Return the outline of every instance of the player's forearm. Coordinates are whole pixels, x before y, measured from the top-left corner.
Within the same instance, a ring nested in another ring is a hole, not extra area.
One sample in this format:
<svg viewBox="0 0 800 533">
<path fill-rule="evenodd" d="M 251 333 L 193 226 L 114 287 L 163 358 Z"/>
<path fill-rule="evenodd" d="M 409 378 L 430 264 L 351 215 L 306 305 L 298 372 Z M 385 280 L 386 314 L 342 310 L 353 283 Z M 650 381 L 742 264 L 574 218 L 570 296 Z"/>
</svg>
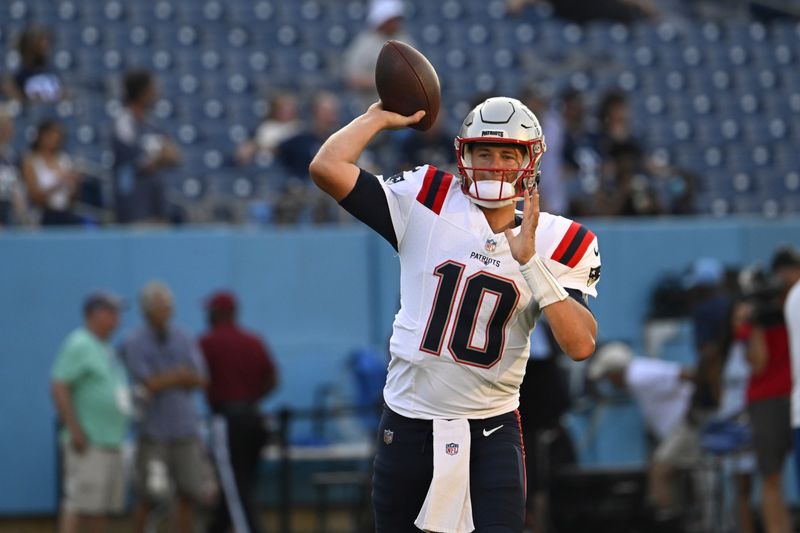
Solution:
<svg viewBox="0 0 800 533">
<path fill-rule="evenodd" d="M 588 358 L 594 352 L 597 327 L 594 318 L 588 310 L 570 297 L 567 292 L 549 270 L 539 256 L 535 254 L 528 262 L 520 265 L 520 272 L 530 288 L 533 297 L 547 317 L 557 342 L 565 353 L 574 360 L 582 360 Z"/>
<path fill-rule="evenodd" d="M 318 154 L 324 161 L 330 160 L 334 162 L 355 164 L 362 153 L 371 141 L 383 128 L 383 124 L 376 115 L 369 115 L 365 114 L 358 117 L 328 138 L 321 148 Z"/>
<path fill-rule="evenodd" d="M 566 299 L 546 306 L 543 311 L 547 319 L 556 340 L 564 353 L 574 360 L 578 361 L 586 359 L 592 355 L 595 349 L 595 342 L 597 334 L 597 322 L 589 311 L 572 298 Z"/>
<path fill-rule="evenodd" d="M 355 165 L 364 150 L 375 136 L 385 127 L 380 119 L 380 115 L 367 113 L 356 118 L 347 125 L 329 137 L 322 146 L 309 167 L 312 177 L 326 178 L 331 171 L 342 165 Z"/>
<path fill-rule="evenodd" d="M 69 388 L 64 382 L 53 381 L 51 385 L 51 391 L 56 409 L 62 422 L 67 428 L 72 435 L 81 434 L 82 430 L 72 405 L 71 394 Z"/>
<path fill-rule="evenodd" d="M 152 395 L 168 389 L 182 387 L 193 387 L 191 380 L 193 375 L 179 369 L 175 369 L 150 376 L 142 381 L 143 384 Z"/>
</svg>

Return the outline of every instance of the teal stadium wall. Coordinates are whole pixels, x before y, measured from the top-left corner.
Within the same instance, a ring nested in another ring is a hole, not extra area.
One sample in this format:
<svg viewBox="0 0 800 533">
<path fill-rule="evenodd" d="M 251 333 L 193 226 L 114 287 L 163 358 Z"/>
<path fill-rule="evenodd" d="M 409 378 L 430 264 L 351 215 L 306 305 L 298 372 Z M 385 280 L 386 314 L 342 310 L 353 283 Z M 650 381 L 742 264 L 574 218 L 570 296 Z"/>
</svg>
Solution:
<svg viewBox="0 0 800 533">
<path fill-rule="evenodd" d="M 0 345 L 3 351 L 0 378 L 0 514 L 52 513 L 56 510 L 54 412 L 48 391 L 50 366 L 64 336 L 80 323 L 80 305 L 85 292 L 102 286 L 120 293 L 133 304 L 123 317 L 121 333 L 140 322 L 135 302 L 138 289 L 150 279 L 162 279 L 172 287 L 176 297 L 176 322 L 196 334 L 205 327 L 201 304 L 207 293 L 222 286 L 237 291 L 242 303 L 242 323 L 263 335 L 274 349 L 282 373 L 281 389 L 264 404 L 268 410 L 282 406 L 309 407 L 318 384 L 342 379 L 345 359 L 352 349 L 363 346 L 384 347 L 398 303 L 399 265 L 392 248 L 365 228 L 269 230 L 226 229 L 9 232 L 0 233 Z M 681 272 L 695 256 L 715 256 L 731 266 L 767 261 L 775 247 L 783 243 L 800 244 L 800 218 L 776 220 L 748 219 L 717 220 L 688 218 L 645 221 L 588 221 L 587 225 L 599 235 L 603 265 L 599 299 L 591 305 L 599 321 L 601 339 L 626 338 L 638 344 L 652 286 L 666 271 Z M 645 454 L 637 412 L 623 406 L 616 417 L 606 414 L 590 449 L 582 454 L 584 462 L 594 464 L 640 464 Z"/>
</svg>

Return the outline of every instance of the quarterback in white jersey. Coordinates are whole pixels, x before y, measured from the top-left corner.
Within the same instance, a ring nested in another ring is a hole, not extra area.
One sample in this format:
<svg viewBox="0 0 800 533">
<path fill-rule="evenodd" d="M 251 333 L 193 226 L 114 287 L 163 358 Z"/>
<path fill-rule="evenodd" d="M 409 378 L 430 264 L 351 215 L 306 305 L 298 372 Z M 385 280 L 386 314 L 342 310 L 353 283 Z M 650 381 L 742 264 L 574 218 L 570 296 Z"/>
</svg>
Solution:
<svg viewBox="0 0 800 533">
<path fill-rule="evenodd" d="M 396 413 L 413 418 L 486 418 L 511 411 L 518 407 L 518 394 L 528 359 L 530 334 L 540 311 L 503 234 L 495 234 L 478 206 L 459 190 L 459 179 L 431 166 L 424 166 L 386 180 L 378 179 L 387 197 L 401 264 L 401 307 L 395 319 L 390 346 L 391 360 L 384 396 L 385 401 Z M 595 236 L 580 225 L 562 217 L 541 213 L 536 234 L 536 247 L 544 263 L 562 287 L 594 296 L 600 260 Z"/>
<path fill-rule="evenodd" d="M 459 177 L 428 165 L 383 178 L 360 169 L 354 164 L 371 139 L 381 130 L 404 127 L 419 121 L 425 112 L 406 117 L 383 110 L 378 103 L 328 139 L 310 166 L 312 179 L 346 209 L 380 234 L 397 249 L 401 264 L 401 307 L 395 318 L 390 346 L 391 358 L 384 396 L 386 405 L 376 461 L 373 498 L 378 532 L 418 529 L 434 531 L 521 531 L 524 518 L 524 479 L 520 431 L 516 411 L 528 356 L 530 334 L 540 313 L 544 313 L 562 350 L 574 360 L 586 359 L 594 350 L 597 326 L 586 299 L 595 295 L 601 271 L 597 238 L 586 227 L 562 217 L 539 212 L 537 189 L 540 159 L 546 150 L 541 128 L 534 114 L 518 100 L 500 97 L 487 99 L 467 116 L 456 140 Z M 446 466 L 447 456 L 457 456 L 464 449 L 465 463 L 459 467 Z M 521 197 L 524 207 L 521 217 L 514 207 Z"/>
</svg>

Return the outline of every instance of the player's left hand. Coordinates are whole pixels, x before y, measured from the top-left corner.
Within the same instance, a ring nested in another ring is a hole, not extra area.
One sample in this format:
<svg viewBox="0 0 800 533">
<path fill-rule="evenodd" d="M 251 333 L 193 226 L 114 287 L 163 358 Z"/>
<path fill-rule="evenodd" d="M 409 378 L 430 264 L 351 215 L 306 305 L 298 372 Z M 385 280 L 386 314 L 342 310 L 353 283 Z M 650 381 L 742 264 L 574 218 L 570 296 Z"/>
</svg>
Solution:
<svg viewBox="0 0 800 533">
<path fill-rule="evenodd" d="M 539 214 L 539 193 L 537 188 L 525 190 L 523 201 L 523 215 L 519 233 L 515 236 L 512 229 L 506 229 L 504 232 L 509 244 L 511 253 L 513 258 L 522 265 L 528 263 L 536 252 L 535 245 L 535 234 L 538 226 Z"/>
</svg>

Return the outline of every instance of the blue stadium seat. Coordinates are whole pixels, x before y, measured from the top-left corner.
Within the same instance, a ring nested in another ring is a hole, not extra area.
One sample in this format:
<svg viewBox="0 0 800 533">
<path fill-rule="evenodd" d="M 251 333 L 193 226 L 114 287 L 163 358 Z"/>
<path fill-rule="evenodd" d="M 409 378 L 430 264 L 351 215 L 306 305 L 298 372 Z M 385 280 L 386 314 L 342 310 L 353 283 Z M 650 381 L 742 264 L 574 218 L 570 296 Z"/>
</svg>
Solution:
<svg viewBox="0 0 800 533">
<path fill-rule="evenodd" d="M 674 163 L 678 168 L 691 170 L 697 172 L 720 165 L 721 163 L 709 164 L 709 158 L 704 149 L 692 144 L 679 146 L 674 151 Z M 712 158 L 711 163 L 716 162 Z M 721 159 L 721 153 L 718 157 Z"/>
<path fill-rule="evenodd" d="M 127 32 L 128 42 L 128 46 L 138 47 L 147 46 L 151 41 L 151 29 L 146 25 L 138 24 L 130 27 L 129 31 Z"/>
<path fill-rule="evenodd" d="M 8 21 L 21 22 L 27 22 L 33 15 L 29 6 L 28 3 L 20 0 L 15 0 L 8 3 L 4 3 L 0 11 L 0 21 L 4 22 Z"/>
<path fill-rule="evenodd" d="M 800 73 L 797 68 L 785 68 L 779 70 L 781 81 L 781 83 L 786 90 L 795 92 L 800 91 Z"/>
<path fill-rule="evenodd" d="M 509 35 L 513 35 L 514 39 L 514 44 L 519 45 L 527 45 L 540 44 L 544 41 L 543 33 L 539 29 L 528 23 L 521 23 L 515 27 L 513 32 Z"/>
<path fill-rule="evenodd" d="M 194 201 L 202 199 L 207 191 L 207 187 L 205 177 L 201 174 L 184 176 L 180 183 L 178 189 L 183 196 L 189 200 Z"/>
<path fill-rule="evenodd" d="M 59 22 L 69 24 L 76 20 L 80 16 L 79 7 L 73 2 L 69 0 L 60 2 L 54 11 L 51 4 L 49 11 L 53 12 Z"/>
<path fill-rule="evenodd" d="M 111 0 L 105 1 L 99 0 L 90 2 L 81 2 L 79 9 L 81 19 L 85 22 L 102 24 L 109 23 L 124 23 L 126 12 L 124 4 L 118 0 Z"/>
<path fill-rule="evenodd" d="M 153 23 L 153 20 L 165 22 L 166 21 L 173 23 L 173 25 L 177 15 L 174 4 L 169 0 L 159 0 L 152 8 L 152 18 L 149 19 L 149 22 Z M 147 16 L 151 13 L 147 13 L 142 16 L 142 20 L 150 18 Z"/>
<path fill-rule="evenodd" d="M 705 167 L 712 169 L 719 169 L 726 168 L 728 161 L 726 157 L 727 153 L 723 150 L 715 146 L 702 149 L 702 161 Z M 695 166 L 695 170 L 700 169 Z"/>
<path fill-rule="evenodd" d="M 784 174 L 781 180 L 781 183 L 784 189 L 784 191 L 791 194 L 800 195 L 800 171 L 796 170 L 792 170 Z"/>
<path fill-rule="evenodd" d="M 53 56 L 52 63 L 56 70 L 64 72 L 65 71 L 70 71 L 75 65 L 75 60 L 73 54 L 70 50 L 63 49 L 61 50 L 56 50 Z"/>
<path fill-rule="evenodd" d="M 772 148 L 772 154 L 773 160 L 777 168 L 795 170 L 800 168 L 800 153 L 797 149 L 797 142 L 788 140 L 787 141 L 771 144 Z"/>
</svg>

